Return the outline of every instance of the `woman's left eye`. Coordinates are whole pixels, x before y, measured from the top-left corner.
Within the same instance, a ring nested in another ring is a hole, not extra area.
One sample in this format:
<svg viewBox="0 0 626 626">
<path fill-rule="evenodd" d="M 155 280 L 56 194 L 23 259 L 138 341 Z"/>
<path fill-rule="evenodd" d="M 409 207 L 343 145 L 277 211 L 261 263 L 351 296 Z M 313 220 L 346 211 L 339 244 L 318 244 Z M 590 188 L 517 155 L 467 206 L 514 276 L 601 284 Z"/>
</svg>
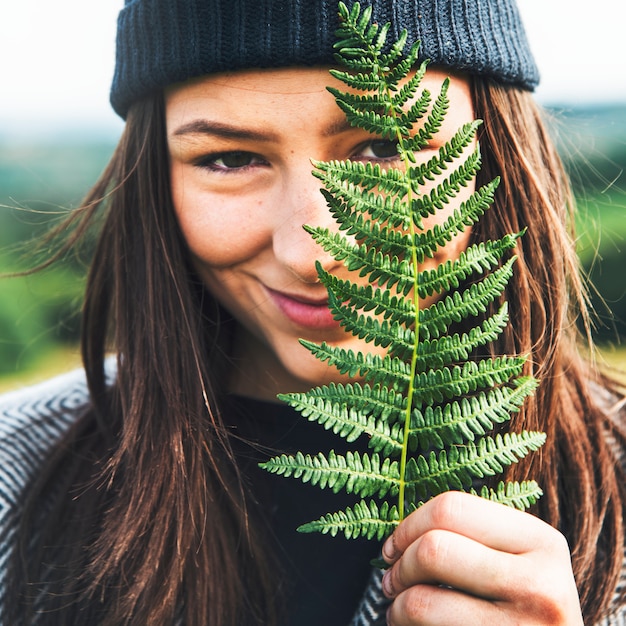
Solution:
<svg viewBox="0 0 626 626">
<path fill-rule="evenodd" d="M 380 160 L 392 160 L 398 158 L 398 145 L 397 141 L 386 140 L 382 139 L 376 139 L 378 140 L 373 140 L 361 146 L 358 150 L 355 155 L 363 159 Z"/>
<path fill-rule="evenodd" d="M 259 156 L 249 152 L 241 151 L 232 151 L 218 154 L 207 155 L 197 160 L 196 165 L 215 171 L 233 171 L 242 170 L 255 165 L 263 164 L 265 162 Z"/>
</svg>

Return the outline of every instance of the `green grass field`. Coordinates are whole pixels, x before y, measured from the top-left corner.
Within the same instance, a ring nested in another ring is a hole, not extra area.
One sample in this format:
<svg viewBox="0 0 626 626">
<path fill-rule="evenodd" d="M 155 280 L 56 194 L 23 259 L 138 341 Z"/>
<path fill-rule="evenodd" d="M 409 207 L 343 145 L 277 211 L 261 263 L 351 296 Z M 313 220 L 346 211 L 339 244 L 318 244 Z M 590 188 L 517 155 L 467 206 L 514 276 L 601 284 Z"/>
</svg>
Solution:
<svg viewBox="0 0 626 626">
<path fill-rule="evenodd" d="M 59 374 L 69 371 L 80 366 L 81 362 L 78 347 L 70 346 L 53 346 L 27 367 L 22 368 L 16 363 L 16 372 L 6 373 L 0 376 L 0 394 L 5 392 L 35 384 Z"/>
</svg>

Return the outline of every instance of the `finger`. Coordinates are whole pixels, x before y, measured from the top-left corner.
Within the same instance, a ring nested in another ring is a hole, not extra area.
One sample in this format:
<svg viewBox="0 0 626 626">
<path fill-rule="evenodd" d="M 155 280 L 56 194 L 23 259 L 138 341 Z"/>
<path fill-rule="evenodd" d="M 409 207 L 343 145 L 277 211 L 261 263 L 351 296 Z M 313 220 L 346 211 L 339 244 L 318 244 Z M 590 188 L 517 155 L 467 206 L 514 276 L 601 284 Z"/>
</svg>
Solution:
<svg viewBox="0 0 626 626">
<path fill-rule="evenodd" d="M 396 597 L 414 585 L 444 585 L 472 595 L 492 600 L 509 600 L 530 577 L 530 564 L 527 558 L 495 550 L 459 534 L 443 530 L 432 530 L 427 532 L 410 545 L 393 567 L 386 571 L 383 578 L 383 590 L 388 597 Z"/>
<path fill-rule="evenodd" d="M 460 492 L 446 492 L 429 501 L 401 522 L 392 535 L 383 545 L 383 556 L 387 562 L 394 563 L 408 546 L 418 538 L 430 530 L 438 529 L 451 531 L 469 537 L 494 549 L 515 553 L 529 552 L 554 539 L 558 533 L 544 522 L 529 514 L 473 495 Z"/>
<path fill-rule="evenodd" d="M 509 619 L 500 607 L 480 599 L 465 595 L 455 590 L 426 585 L 422 585 L 413 587 L 399 595 L 392 604 L 387 614 L 387 626 L 482 626 L 489 624 L 504 626 L 515 623 Z"/>
<path fill-rule="evenodd" d="M 398 596 L 391 605 L 387 613 L 387 626 L 483 626 L 487 625 L 510 626 L 521 624 L 529 624 L 549 626 L 584 626 L 579 606 L 566 604 L 544 598 L 528 600 L 524 603 L 512 604 L 493 602 L 466 594 L 454 589 L 427 585 L 419 585 L 410 588 Z"/>
</svg>

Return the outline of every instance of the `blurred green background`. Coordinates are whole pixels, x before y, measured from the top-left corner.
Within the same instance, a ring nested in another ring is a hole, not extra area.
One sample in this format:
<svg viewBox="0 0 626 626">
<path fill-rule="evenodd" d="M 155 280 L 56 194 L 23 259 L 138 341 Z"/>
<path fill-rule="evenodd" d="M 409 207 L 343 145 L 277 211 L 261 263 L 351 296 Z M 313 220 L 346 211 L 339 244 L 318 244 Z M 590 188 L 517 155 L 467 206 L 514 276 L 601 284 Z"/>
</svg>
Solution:
<svg viewBox="0 0 626 626">
<path fill-rule="evenodd" d="M 548 110 L 557 142 L 572 177 L 579 207 L 578 230 L 579 234 L 578 249 L 582 262 L 594 285 L 593 304 L 597 314 L 595 340 L 602 349 L 602 359 L 618 365 L 626 360 L 626 353 L 621 346 L 626 342 L 626 118 L 626 105 Z M 0 134 L 0 273 L 26 268 L 34 262 L 32 239 L 39 237 L 69 210 L 77 206 L 106 164 L 114 148 L 117 136 L 61 135 L 57 138 L 17 138 Z M 20 385 L 78 364 L 77 346 L 84 267 L 73 258 L 30 276 L 0 280 L 0 390 Z"/>
</svg>

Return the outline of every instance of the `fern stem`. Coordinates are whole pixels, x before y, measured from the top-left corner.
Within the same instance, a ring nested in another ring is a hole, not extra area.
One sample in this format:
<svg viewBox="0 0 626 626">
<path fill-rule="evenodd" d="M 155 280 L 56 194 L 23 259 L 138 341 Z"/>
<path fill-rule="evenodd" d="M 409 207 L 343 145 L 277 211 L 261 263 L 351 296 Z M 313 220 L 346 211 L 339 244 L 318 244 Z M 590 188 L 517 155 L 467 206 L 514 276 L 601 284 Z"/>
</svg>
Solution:
<svg viewBox="0 0 626 626">
<path fill-rule="evenodd" d="M 409 441 L 413 403 L 413 397 L 415 393 L 415 381 L 418 358 L 419 334 L 419 309 L 420 301 L 418 283 L 419 278 L 415 220 L 410 217 L 409 222 L 409 229 L 411 245 L 411 259 L 414 270 L 413 299 L 414 309 L 416 313 L 415 318 L 414 341 L 411 358 L 408 388 L 403 430 L 403 442 L 399 468 L 398 514 L 400 522 L 405 518 L 405 511 L 406 470 L 408 461 Z M 396 139 L 406 173 L 410 167 L 410 162 L 404 144 L 404 137 L 398 123 L 396 123 Z M 412 198 L 413 192 L 412 185 L 408 185 L 406 200 L 408 208 L 412 206 Z M 389 86 L 385 80 L 385 95 L 390 103 L 394 100 Z M 398 117 L 395 108 L 390 106 L 390 116 L 397 122 Z"/>
</svg>

